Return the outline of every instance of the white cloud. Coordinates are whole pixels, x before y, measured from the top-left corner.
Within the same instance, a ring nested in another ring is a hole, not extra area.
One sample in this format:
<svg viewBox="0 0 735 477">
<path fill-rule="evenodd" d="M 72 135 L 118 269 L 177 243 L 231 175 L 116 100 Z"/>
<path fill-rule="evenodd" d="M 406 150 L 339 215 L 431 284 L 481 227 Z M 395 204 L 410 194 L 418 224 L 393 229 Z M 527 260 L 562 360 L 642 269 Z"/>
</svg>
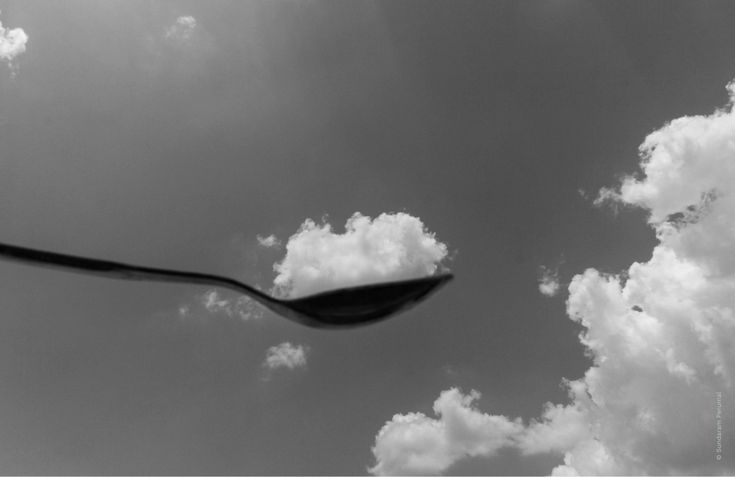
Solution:
<svg viewBox="0 0 735 477">
<path fill-rule="evenodd" d="M 556 295 L 560 288 L 559 278 L 557 270 L 553 270 L 546 267 L 542 266 L 539 273 L 539 283 L 538 287 L 540 292 L 545 296 L 552 297 Z"/>
<path fill-rule="evenodd" d="M 441 393 L 433 407 L 436 419 L 428 417 L 421 413 L 398 414 L 385 424 L 376 437 L 376 443 L 372 450 L 378 462 L 368 471 L 377 475 L 431 475 L 444 471 L 461 458 L 469 456 L 491 456 L 500 448 L 508 445 L 523 428 L 519 420 L 511 421 L 505 417 L 488 415 L 472 407 L 472 402 L 480 397 L 479 392 L 473 391 L 468 395 L 464 395 L 455 387 Z"/>
<path fill-rule="evenodd" d="M 553 469 L 553 475 L 734 474 L 735 470 L 734 448 L 735 424 L 726 410 L 718 424 L 716 409 L 718 395 L 723 408 L 735 401 L 735 223 L 735 115 L 732 110 L 735 85 L 729 86 L 731 105 L 710 115 L 678 118 L 648 136 L 641 147 L 643 173 L 640 178 L 625 177 L 619 189 L 602 189 L 599 200 L 646 208 L 659 241 L 647 263 L 633 263 L 624 275 L 608 275 L 591 268 L 573 278 L 569 286 L 567 314 L 585 328 L 579 339 L 594 363 L 580 379 L 566 382 L 570 397 L 568 405 L 547 404 L 541 417 L 514 434 L 510 444 L 525 453 L 553 452 L 563 456 L 564 464 Z M 421 454 L 432 446 L 419 439 L 424 428 L 419 426 L 403 428 L 406 439 L 415 443 L 408 455 Z M 721 426 L 721 460 L 717 460 L 717 425 Z M 374 450 L 380 472 L 386 456 Z M 391 456 L 390 462 L 400 462 L 401 456 Z M 384 439 L 382 430 L 376 441 Z"/>
<path fill-rule="evenodd" d="M 206 310 L 214 314 L 223 314 L 231 318 L 235 317 L 244 320 L 256 319 L 262 317 L 262 311 L 258 304 L 251 299 L 245 296 L 239 296 L 236 298 L 227 299 L 222 297 L 216 290 L 210 290 L 202 295 L 199 299 Z"/>
<path fill-rule="evenodd" d="M 192 16 L 181 16 L 176 19 L 173 25 L 167 28 L 164 34 L 164 38 L 176 44 L 182 45 L 190 41 L 196 32 L 198 27 L 196 19 Z"/>
<path fill-rule="evenodd" d="M 272 234 L 266 237 L 258 235 L 256 237 L 258 242 L 262 247 L 269 248 L 280 248 L 282 244 L 281 241 L 274 235 Z"/>
<path fill-rule="evenodd" d="M 26 51 L 26 45 L 28 40 L 28 36 L 22 28 L 6 29 L 0 21 L 0 60 L 8 62 L 12 66 L 12 61 L 18 56 Z"/>
<path fill-rule="evenodd" d="M 213 315 L 225 316 L 229 318 L 238 318 L 245 321 L 262 318 L 263 314 L 263 310 L 258 304 L 251 299 L 245 296 L 239 296 L 235 298 L 225 298 L 216 290 L 209 290 L 195 298 L 195 303 L 183 304 L 179 306 L 178 313 L 180 317 L 184 318 L 192 316 Z"/>
<path fill-rule="evenodd" d="M 583 417 L 583 412 L 579 405 L 587 398 L 583 386 L 578 382 L 571 382 L 565 381 L 570 399 L 574 403 L 566 406 L 557 404 L 546 403 L 541 419 L 533 419 L 522 433 L 517 436 L 516 444 L 524 454 L 531 454 L 553 452 L 564 452 L 578 442 L 590 436 L 591 430 Z"/>
<path fill-rule="evenodd" d="M 274 281 L 276 291 L 291 297 L 301 296 L 330 289 L 393 280 L 416 278 L 431 275 L 436 271 L 439 264 L 447 255 L 447 246 L 436 240 L 433 234 L 427 231 L 420 219 L 405 213 L 383 214 L 373 220 L 369 217 L 356 213 L 347 221 L 344 234 L 333 233 L 330 224 L 318 225 L 309 219 L 304 222 L 298 232 L 288 240 L 285 258 L 274 266 L 277 276 Z"/>
<path fill-rule="evenodd" d="M 295 346 L 288 342 L 284 342 L 278 345 L 270 347 L 267 351 L 265 360 L 263 366 L 271 370 L 279 368 L 284 368 L 293 369 L 306 366 L 306 358 L 308 349 L 301 345 Z"/>
<path fill-rule="evenodd" d="M 210 62 L 217 54 L 217 43 L 214 36 L 192 15 L 179 16 L 172 24 L 154 33 L 146 35 L 143 40 L 143 54 L 140 58 L 139 71 L 152 79 L 159 78 L 169 83 L 177 77 L 176 81 L 198 81 L 205 80 L 211 75 Z"/>
</svg>

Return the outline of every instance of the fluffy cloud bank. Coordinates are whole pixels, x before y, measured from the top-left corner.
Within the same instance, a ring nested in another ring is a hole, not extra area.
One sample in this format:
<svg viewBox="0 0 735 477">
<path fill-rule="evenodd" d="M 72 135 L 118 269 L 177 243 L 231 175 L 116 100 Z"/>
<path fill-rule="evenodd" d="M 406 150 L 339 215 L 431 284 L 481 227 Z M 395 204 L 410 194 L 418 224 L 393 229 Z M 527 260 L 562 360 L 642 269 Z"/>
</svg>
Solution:
<svg viewBox="0 0 735 477">
<path fill-rule="evenodd" d="M 26 51 L 26 45 L 28 40 L 28 36 L 22 28 L 6 29 L 0 21 L 0 59 L 10 63 L 19 55 Z"/>
<path fill-rule="evenodd" d="M 270 347 L 267 351 L 265 360 L 263 366 L 271 370 L 283 368 L 293 369 L 306 366 L 306 356 L 308 351 L 304 346 L 300 345 L 295 346 L 288 342 L 284 342 L 278 345 Z"/>
<path fill-rule="evenodd" d="M 433 234 L 427 231 L 421 220 L 406 213 L 382 214 L 373 220 L 357 212 L 346 222 L 344 234 L 334 233 L 330 224 L 317 225 L 313 220 L 306 220 L 296 234 L 291 237 L 286 245 L 286 257 L 274 266 L 277 276 L 274 281 L 276 291 L 286 296 L 297 297 L 331 289 L 394 280 L 417 278 L 433 274 L 447 254 L 447 246 L 436 240 Z"/>
<path fill-rule="evenodd" d="M 619 188 L 602 190 L 597 202 L 613 201 L 620 204 L 645 208 L 659 241 L 647 263 L 634 263 L 621 275 L 605 275 L 592 268 L 574 277 L 569 286 L 567 314 L 585 328 L 579 338 L 594 362 L 581 379 L 565 382 L 570 396 L 568 404 L 547 404 L 540 418 L 520 427 L 500 425 L 511 421 L 500 416 L 484 421 L 484 432 L 493 436 L 488 442 L 502 442 L 527 454 L 552 452 L 563 456 L 563 464 L 553 469 L 553 475 L 734 474 L 735 468 L 732 410 L 727 409 L 735 400 L 735 147 L 735 85 L 727 86 L 731 97 L 729 106 L 710 115 L 678 118 L 648 136 L 641 146 L 641 178 L 626 177 Z M 442 426 L 443 414 L 437 419 L 415 419 L 416 414 L 395 415 L 378 434 L 373 452 L 378 463 L 370 470 L 376 474 L 434 473 L 439 473 L 464 456 L 493 454 L 495 447 L 481 448 L 487 439 L 480 431 L 463 434 L 444 447 L 458 446 L 462 450 L 443 454 L 446 458 L 432 461 L 436 446 L 428 429 Z M 466 406 L 465 421 L 476 422 L 488 416 Z"/>
<path fill-rule="evenodd" d="M 443 392 L 435 402 L 433 409 L 438 418 L 432 419 L 421 413 L 398 414 L 385 424 L 376 437 L 376 444 L 373 450 L 378 462 L 369 472 L 380 475 L 426 475 L 444 471 L 458 459 L 469 456 L 491 455 L 500 448 L 510 444 L 512 438 L 522 430 L 522 425 L 519 420 L 511 421 L 503 416 L 494 416 L 482 413 L 471 406 L 472 402 L 481 396 L 476 391 L 464 396 L 456 387 Z"/>
</svg>

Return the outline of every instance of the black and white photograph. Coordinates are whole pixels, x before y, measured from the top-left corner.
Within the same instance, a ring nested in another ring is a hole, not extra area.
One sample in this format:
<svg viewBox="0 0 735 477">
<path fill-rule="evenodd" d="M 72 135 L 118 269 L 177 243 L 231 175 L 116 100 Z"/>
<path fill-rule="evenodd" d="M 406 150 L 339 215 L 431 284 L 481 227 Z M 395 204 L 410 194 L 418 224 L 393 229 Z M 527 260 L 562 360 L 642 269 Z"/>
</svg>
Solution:
<svg viewBox="0 0 735 477">
<path fill-rule="evenodd" d="M 471 475 L 554 476 L 735 475 L 735 1 L 716 0 L 0 0 L 0 475 L 322 475 L 326 476 Z"/>
</svg>

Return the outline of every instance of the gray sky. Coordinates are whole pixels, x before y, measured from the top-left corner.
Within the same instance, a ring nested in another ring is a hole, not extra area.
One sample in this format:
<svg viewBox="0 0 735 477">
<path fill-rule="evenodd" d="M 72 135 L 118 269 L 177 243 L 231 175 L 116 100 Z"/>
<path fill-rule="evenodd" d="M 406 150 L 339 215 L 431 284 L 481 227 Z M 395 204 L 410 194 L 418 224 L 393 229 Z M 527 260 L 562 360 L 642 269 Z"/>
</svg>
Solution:
<svg viewBox="0 0 735 477">
<path fill-rule="evenodd" d="M 449 248 L 455 281 L 417 309 L 376 326 L 337 332 L 307 329 L 271 315 L 246 319 L 201 305 L 206 289 L 194 286 L 117 282 L 0 262 L 0 422 L 0 472 L 7 474 L 363 474 L 376 463 L 376 433 L 397 413 L 421 412 L 433 418 L 432 403 L 451 386 L 482 393 L 474 406 L 484 412 L 528 420 L 540 417 L 545 402 L 568 403 L 562 378 L 579 379 L 592 364 L 577 336 L 584 328 L 566 315 L 567 284 L 588 267 L 616 274 L 650 258 L 657 239 L 642 209 L 593 207 L 599 189 L 638 169 L 638 146 L 649 133 L 683 115 L 708 114 L 727 103 L 726 84 L 735 77 L 733 2 L 446 1 L 353 2 L 35 1 L 0 0 L 0 20 L 5 28 L 22 28 L 29 38 L 26 51 L 0 70 L 0 241 L 139 264 L 221 273 L 270 289 L 283 249 L 260 247 L 256 235 L 288 239 L 306 218 L 327 218 L 338 233 L 352 213 L 405 212 L 417 217 Z M 529 454 L 512 447 L 456 461 L 444 472 L 460 474 L 542 474 L 563 463 L 563 452 Z M 286 342 L 304 347 L 306 365 L 271 369 L 263 365 L 270 348 Z M 561 292 L 549 298 L 538 291 L 539 267 L 558 268 Z M 733 448 L 726 467 L 706 467 L 706 474 L 733 469 Z M 196 25 L 178 24 L 177 18 L 193 16 Z M 222 290 L 221 300 L 238 298 Z"/>
</svg>

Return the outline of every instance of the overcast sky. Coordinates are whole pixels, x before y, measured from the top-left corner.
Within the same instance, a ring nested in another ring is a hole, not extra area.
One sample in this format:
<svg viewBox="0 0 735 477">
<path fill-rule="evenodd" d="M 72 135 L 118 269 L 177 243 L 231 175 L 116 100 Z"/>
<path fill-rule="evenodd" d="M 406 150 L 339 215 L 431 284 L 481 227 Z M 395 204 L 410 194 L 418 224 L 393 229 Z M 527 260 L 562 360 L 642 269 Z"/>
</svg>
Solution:
<svg viewBox="0 0 735 477">
<path fill-rule="evenodd" d="M 0 469 L 3 474 L 516 474 L 734 474 L 735 332 L 735 116 L 730 112 L 735 74 L 735 4 L 727 1 L 282 1 L 0 0 L 0 242 L 140 264 L 224 274 L 278 293 L 300 293 L 367 280 L 428 274 L 449 267 L 457 279 L 422 305 L 387 322 L 347 331 L 312 330 L 287 321 L 228 291 L 194 286 L 114 281 L 0 262 Z"/>
</svg>

